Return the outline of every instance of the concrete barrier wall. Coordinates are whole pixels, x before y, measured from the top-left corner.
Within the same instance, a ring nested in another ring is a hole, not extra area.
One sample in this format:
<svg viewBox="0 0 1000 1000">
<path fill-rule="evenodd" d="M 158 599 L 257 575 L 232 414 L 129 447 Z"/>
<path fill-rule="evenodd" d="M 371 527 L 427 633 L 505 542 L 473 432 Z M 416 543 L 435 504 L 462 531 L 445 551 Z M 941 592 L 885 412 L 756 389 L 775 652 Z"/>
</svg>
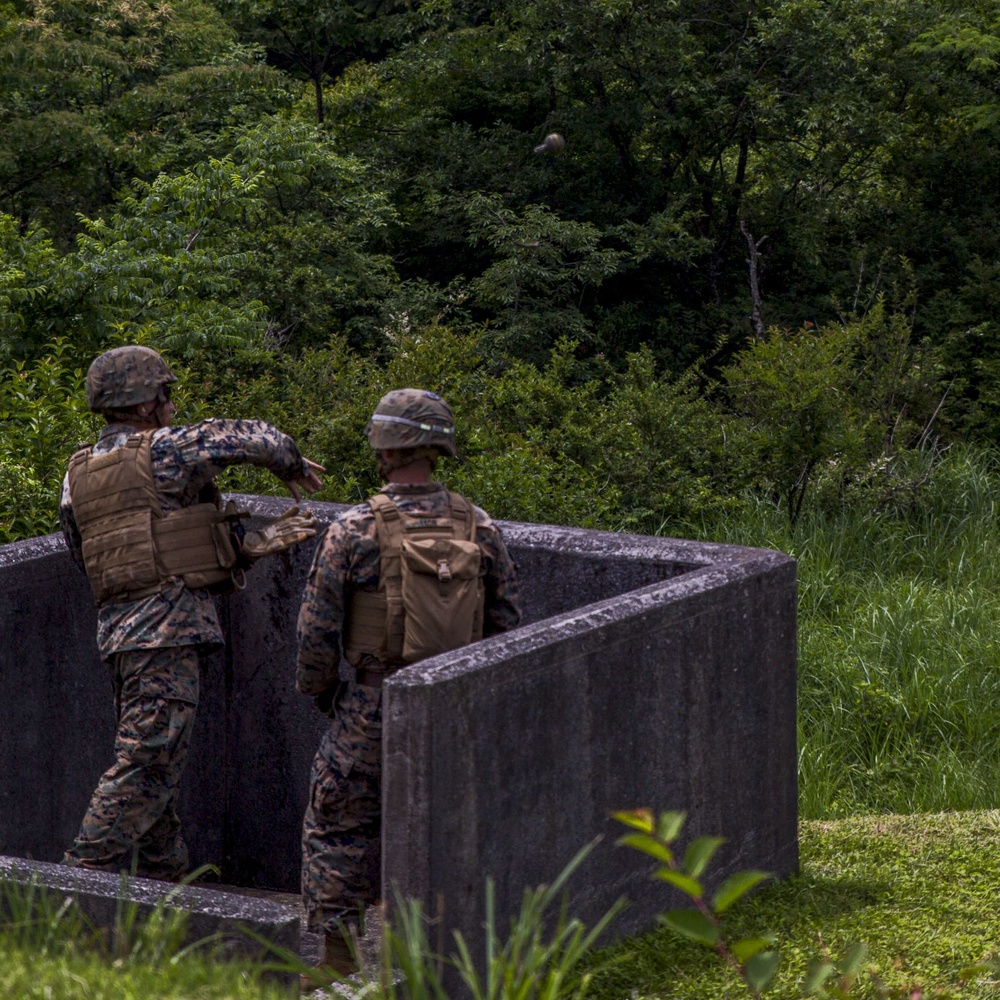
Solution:
<svg viewBox="0 0 1000 1000">
<path fill-rule="evenodd" d="M 681 901 L 649 876 L 649 865 L 637 853 L 613 847 L 624 828 L 610 819 L 612 811 L 644 806 L 688 811 L 684 840 L 707 833 L 725 836 L 715 877 L 748 866 L 787 874 L 797 866 L 794 689 L 794 567 L 787 562 L 762 566 L 753 560 L 723 568 L 707 568 L 540 622 L 470 649 L 463 657 L 420 664 L 389 681 L 386 708 L 385 813 L 407 817 L 407 824 L 387 824 L 383 832 L 385 879 L 435 912 L 439 896 L 446 900 L 445 925 L 477 929 L 482 920 L 482 883 L 487 875 L 496 882 L 498 913 L 515 913 L 525 885 L 551 881 L 587 840 L 604 838 L 573 883 L 576 913 L 593 922 L 622 894 L 633 902 L 618 924 L 623 932 L 647 927 L 656 914 Z"/>
<path fill-rule="evenodd" d="M 609 810 L 644 805 L 688 810 L 690 834 L 720 833 L 729 839 L 722 863 L 789 873 L 796 866 L 795 753 L 795 562 L 776 552 L 531 525 L 503 524 L 504 534 L 521 571 L 526 624 L 515 632 L 420 664 L 388 682 L 386 718 L 384 878 L 434 908 L 442 893 L 449 920 L 475 937 L 484 877 L 496 879 L 501 914 L 518 907 L 523 886 L 552 879 L 580 846 L 602 832 L 606 839 L 575 885 L 578 902 L 591 917 L 624 891 L 637 902 L 622 920 L 624 930 L 644 926 L 666 903 L 665 889 L 648 882 L 642 858 L 609 845 L 618 831 L 607 820 Z M 326 721 L 294 687 L 294 623 L 314 545 L 265 561 L 250 574 L 246 590 L 220 600 L 228 647 L 207 661 L 199 719 L 180 808 L 194 863 L 215 862 L 233 884 L 295 890 L 299 880 L 299 832 L 312 756 Z M 111 760 L 113 725 L 110 686 L 94 647 L 95 618 L 87 585 L 56 536 L 0 547 L 0 618 L 6 638 L 0 649 L 0 854 L 56 861 L 74 834 L 96 779 Z M 279 499 L 241 498 L 258 516 L 273 516 L 288 505 Z M 343 508 L 312 504 L 322 520 Z"/>
<path fill-rule="evenodd" d="M 0 854 L 55 862 L 72 841 L 97 780 L 113 758 L 114 718 L 110 678 L 95 649 L 96 615 L 88 584 L 69 556 L 61 537 L 51 536 L 0 547 L 0 758 Z M 181 809 L 187 823 L 194 860 L 222 861 L 225 803 L 218 795 L 221 754 L 226 744 L 224 700 L 225 656 L 218 654 L 205 658 L 202 685 L 202 708 L 192 746 L 192 765 L 187 769 Z"/>
</svg>

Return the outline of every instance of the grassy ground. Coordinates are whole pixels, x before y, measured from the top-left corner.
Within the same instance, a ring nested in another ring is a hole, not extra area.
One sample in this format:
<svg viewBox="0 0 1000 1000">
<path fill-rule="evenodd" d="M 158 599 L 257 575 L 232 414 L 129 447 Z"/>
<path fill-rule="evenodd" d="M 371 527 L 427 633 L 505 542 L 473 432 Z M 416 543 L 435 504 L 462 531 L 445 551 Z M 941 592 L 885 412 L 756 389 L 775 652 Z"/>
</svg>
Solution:
<svg viewBox="0 0 1000 1000">
<path fill-rule="evenodd" d="M 237 967 L 194 958 L 154 966 L 143 963 L 110 962 L 89 951 L 71 947 L 41 956 L 30 947 L 6 944 L 0 934 L 0 995 L 6 1000 L 280 1000 L 288 1000 L 289 990 L 262 983 L 257 973 Z"/>
<path fill-rule="evenodd" d="M 773 933 L 783 960 L 772 997 L 799 997 L 808 959 L 823 953 L 841 957 L 852 942 L 862 941 L 870 947 L 864 970 L 850 996 L 878 997 L 868 972 L 875 971 L 888 986 L 921 986 L 927 997 L 946 991 L 957 998 L 1000 998 L 1000 977 L 985 976 L 962 985 L 960 971 L 1000 948 L 1000 811 L 908 816 L 855 817 L 834 821 L 812 821 L 801 824 L 801 873 L 736 904 L 723 929 L 728 939 Z M 595 1000 L 635 1000 L 642 997 L 696 1000 L 749 996 L 746 989 L 709 949 L 682 940 L 663 928 L 596 956 L 614 961 L 608 969 L 596 972 L 589 996 Z M 664 892 L 665 909 L 674 904 Z"/>
<path fill-rule="evenodd" d="M 999 476 L 995 461 L 984 454 L 955 454 L 936 472 L 937 480 L 918 509 L 901 514 L 895 510 L 807 514 L 794 530 L 771 504 L 751 504 L 738 516 L 704 529 L 714 539 L 777 548 L 797 557 L 799 576 L 799 767 L 800 815 L 808 820 L 864 814 L 956 811 L 1000 807 L 1000 577 Z"/>
<path fill-rule="evenodd" d="M 1000 949 L 1000 907 L 996 904 L 1000 865 L 1000 810 L 913 816 L 882 816 L 806 822 L 801 825 L 801 873 L 736 904 L 723 927 L 728 940 L 758 934 L 773 934 L 783 961 L 772 997 L 799 997 L 808 959 L 818 955 L 842 956 L 852 942 L 866 942 L 870 949 L 863 972 L 850 994 L 854 999 L 879 996 L 868 973 L 875 971 L 889 987 L 923 987 L 925 997 L 949 995 L 959 1000 L 1000 999 L 1000 977 L 984 976 L 962 984 L 961 970 Z M 212 963 L 197 955 L 151 962 L 138 955 L 113 962 L 73 939 L 59 943 L 53 937 L 42 951 L 23 944 L 24 936 L 0 931 L 0 997 L 9 1000 L 272 1000 L 287 995 L 243 967 Z M 664 928 L 592 956 L 589 997 L 593 1000 L 714 1000 L 749 996 L 746 989 L 709 949 L 684 942 Z M 664 910 L 677 904 L 664 887 Z"/>
</svg>

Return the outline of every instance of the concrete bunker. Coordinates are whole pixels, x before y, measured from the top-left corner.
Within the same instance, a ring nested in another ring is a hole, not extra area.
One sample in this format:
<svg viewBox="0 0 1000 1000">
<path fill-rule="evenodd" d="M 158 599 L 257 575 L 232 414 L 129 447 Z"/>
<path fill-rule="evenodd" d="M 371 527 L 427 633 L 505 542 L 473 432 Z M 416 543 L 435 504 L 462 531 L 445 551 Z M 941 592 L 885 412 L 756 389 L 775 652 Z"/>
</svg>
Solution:
<svg viewBox="0 0 1000 1000">
<path fill-rule="evenodd" d="M 582 845 L 603 833 L 603 839 L 571 884 L 575 913 L 592 921 L 624 893 L 633 902 L 616 924 L 625 935 L 647 927 L 671 903 L 639 855 L 612 846 L 619 831 L 609 812 L 643 805 L 687 811 L 686 836 L 724 835 L 719 872 L 752 866 L 785 875 L 797 868 L 795 700 L 796 584 L 794 560 L 768 550 L 507 522 L 502 528 L 520 570 L 526 622 L 516 631 L 422 662 L 386 682 L 382 883 L 421 901 L 474 943 L 481 937 L 483 885 L 493 878 L 501 923 L 519 907 L 523 887 L 552 880 Z M 228 646 L 206 663 L 199 718 L 180 807 L 193 864 L 214 863 L 230 885 L 296 893 L 299 875 L 299 834 L 311 759 L 326 721 L 294 687 L 295 620 L 313 545 L 257 566 L 245 590 L 220 599 Z M 57 535 L 0 547 L 0 875 L 36 876 L 65 890 L 64 870 L 51 867 L 72 839 L 97 778 L 110 761 L 114 724 L 108 681 L 94 644 L 95 616 L 88 586 Z M 244 905 L 230 907 L 220 891 L 204 887 L 180 903 L 201 915 L 215 908 L 246 924 L 255 921 Z M 268 908 L 257 927 L 288 944 L 289 916 Z M 238 500 L 259 516 L 275 516 L 287 501 L 243 496 Z M 94 896 L 119 887 L 118 877 L 98 875 L 76 891 Z M 310 503 L 324 521 L 344 507 Z"/>
</svg>

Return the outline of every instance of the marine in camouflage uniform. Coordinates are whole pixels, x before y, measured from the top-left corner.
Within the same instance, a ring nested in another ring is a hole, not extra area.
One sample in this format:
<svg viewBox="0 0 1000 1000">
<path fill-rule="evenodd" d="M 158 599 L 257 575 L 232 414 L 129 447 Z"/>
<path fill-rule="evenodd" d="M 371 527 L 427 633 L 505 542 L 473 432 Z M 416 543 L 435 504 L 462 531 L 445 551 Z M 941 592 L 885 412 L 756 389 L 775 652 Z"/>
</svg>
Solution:
<svg viewBox="0 0 1000 1000">
<path fill-rule="evenodd" d="M 69 865 L 113 871 L 134 869 L 141 876 L 176 880 L 188 870 L 188 855 L 176 811 L 180 779 L 190 742 L 199 696 L 200 654 L 220 649 L 223 639 L 215 604 L 208 590 L 188 588 L 180 577 L 167 578 L 160 592 L 132 601 L 105 603 L 98 608 L 97 645 L 110 668 L 117 724 L 114 761 L 99 781 L 75 841 L 62 860 Z M 230 465 L 247 464 L 265 467 L 283 481 L 310 489 L 320 485 L 292 439 L 264 421 L 212 419 L 186 426 L 170 427 L 174 406 L 169 401 L 169 384 L 176 380 L 159 356 L 147 348 L 118 348 L 96 359 L 88 376 L 88 399 L 108 420 L 91 452 L 96 456 L 122 448 L 138 429 L 160 426 L 152 432 L 150 455 L 155 493 L 165 513 L 197 504 L 217 475 Z M 85 571 L 83 541 L 74 511 L 69 473 L 61 490 L 60 521 L 73 560 Z M 137 393 L 148 398 L 145 406 L 134 403 L 135 393 L 122 395 L 120 384 L 144 375 L 148 384 Z"/>
<path fill-rule="evenodd" d="M 379 681 L 391 668 L 367 653 L 357 665 L 359 680 L 340 683 L 339 667 L 345 644 L 345 615 L 352 592 L 375 591 L 379 584 L 380 552 L 375 515 L 368 501 L 351 509 L 332 521 L 314 559 L 298 621 L 297 688 L 334 717 L 322 739 L 312 767 L 309 799 L 303 825 L 302 891 L 310 929 L 327 934 L 326 964 L 343 973 L 352 971 L 352 961 L 337 961 L 338 944 L 345 929 L 355 932 L 365 905 L 378 897 L 378 886 L 372 886 L 367 850 L 377 848 L 380 831 L 382 691 Z M 426 476 L 405 475 L 415 465 L 392 466 L 418 459 L 431 471 L 438 453 L 455 454 L 451 440 L 434 431 L 452 433 L 451 411 L 440 397 L 415 390 L 397 390 L 383 398 L 366 433 L 378 453 L 382 478 L 389 480 L 382 491 L 402 513 L 437 519 L 450 515 L 448 489 Z M 480 574 L 484 585 L 483 636 L 500 633 L 517 626 L 520 617 L 515 569 L 499 531 L 482 510 L 472 507 L 476 521 L 475 539 L 481 551 Z M 399 449 L 385 450 L 396 442 Z"/>
</svg>

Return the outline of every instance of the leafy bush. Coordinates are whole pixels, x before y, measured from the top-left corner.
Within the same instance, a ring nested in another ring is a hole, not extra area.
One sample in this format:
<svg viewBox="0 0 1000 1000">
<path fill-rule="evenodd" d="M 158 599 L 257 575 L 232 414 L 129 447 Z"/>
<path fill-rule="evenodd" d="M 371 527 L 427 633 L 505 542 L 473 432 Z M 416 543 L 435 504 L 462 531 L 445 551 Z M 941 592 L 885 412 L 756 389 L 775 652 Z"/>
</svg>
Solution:
<svg viewBox="0 0 1000 1000">
<path fill-rule="evenodd" d="M 898 312 L 888 312 L 882 299 L 867 314 L 847 322 L 817 329 L 810 324 L 796 331 L 778 330 L 744 348 L 722 372 L 733 411 L 747 422 L 746 442 L 758 471 L 756 485 L 769 490 L 783 505 L 793 525 L 801 515 L 811 486 L 817 481 L 826 482 L 826 505 L 850 497 L 869 508 L 890 504 L 899 493 L 926 481 L 920 464 L 912 462 L 912 455 L 937 457 L 926 449 L 935 412 L 936 369 L 932 352 L 912 346 L 911 322 Z M 916 477 L 899 473 L 917 464 Z"/>
<path fill-rule="evenodd" d="M 327 466 L 326 487 L 316 498 L 357 503 L 378 487 L 374 464 L 362 431 L 379 397 L 391 388 L 412 384 L 441 393 L 454 408 L 458 429 L 459 459 L 442 465 L 441 477 L 499 518 L 602 528 L 660 529 L 666 522 L 677 526 L 735 504 L 734 494 L 725 492 L 739 460 L 710 404 L 700 398 L 694 376 L 670 382 L 659 375 L 648 351 L 635 355 L 624 373 L 578 361 L 574 342 L 561 340 L 542 368 L 498 355 L 482 356 L 478 338 L 435 326 L 396 336 L 390 357 L 384 362 L 355 353 L 341 339 L 292 357 L 262 350 L 237 352 L 222 365 L 195 357 L 189 377 L 201 397 L 184 418 L 212 413 L 268 419 L 295 437 L 308 455 Z M 250 492 L 274 492 L 275 484 L 257 470 L 241 470 L 227 474 L 226 488 Z"/>
<path fill-rule="evenodd" d="M 93 439 L 97 421 L 87 410 L 84 389 L 84 371 L 76 365 L 67 341 L 56 341 L 51 353 L 35 362 L 19 362 L 0 374 L 0 423 L 3 432 L 0 441 L 0 543 L 37 536 L 56 530 L 59 493 L 70 455 L 82 443 Z"/>
</svg>

